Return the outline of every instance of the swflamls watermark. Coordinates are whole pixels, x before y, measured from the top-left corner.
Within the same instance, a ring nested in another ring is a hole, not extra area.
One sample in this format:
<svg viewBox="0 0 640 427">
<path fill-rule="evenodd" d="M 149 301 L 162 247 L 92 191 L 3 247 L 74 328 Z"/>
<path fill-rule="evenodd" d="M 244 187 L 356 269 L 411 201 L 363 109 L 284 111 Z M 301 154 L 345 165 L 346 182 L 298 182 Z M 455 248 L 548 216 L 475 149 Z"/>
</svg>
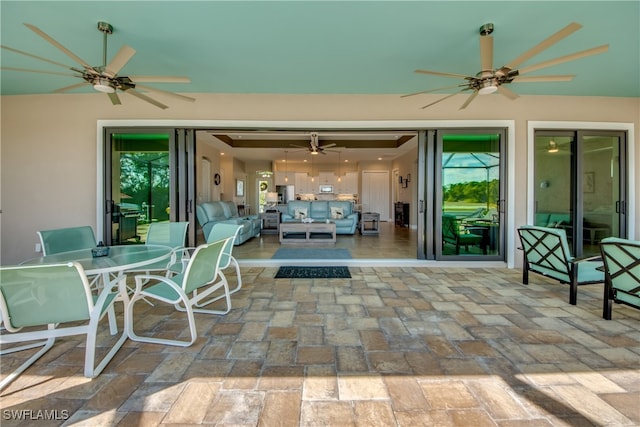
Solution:
<svg viewBox="0 0 640 427">
<path fill-rule="evenodd" d="M 27 421 L 38 420 L 67 420 L 70 415 L 68 410 L 32 410 L 26 409 L 14 410 L 4 409 L 2 412 L 2 419 L 7 420 L 23 420 Z"/>
</svg>

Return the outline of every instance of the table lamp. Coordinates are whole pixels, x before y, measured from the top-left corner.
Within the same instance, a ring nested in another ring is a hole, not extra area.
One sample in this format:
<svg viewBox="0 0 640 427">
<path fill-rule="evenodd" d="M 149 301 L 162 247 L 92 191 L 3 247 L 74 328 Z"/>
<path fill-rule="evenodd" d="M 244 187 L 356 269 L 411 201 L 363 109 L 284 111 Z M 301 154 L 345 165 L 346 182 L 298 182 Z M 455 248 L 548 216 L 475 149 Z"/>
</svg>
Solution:
<svg viewBox="0 0 640 427">
<path fill-rule="evenodd" d="M 268 206 L 273 207 L 277 206 L 278 198 L 278 193 L 276 192 L 268 192 L 267 191 L 265 200 L 266 200 Z"/>
</svg>

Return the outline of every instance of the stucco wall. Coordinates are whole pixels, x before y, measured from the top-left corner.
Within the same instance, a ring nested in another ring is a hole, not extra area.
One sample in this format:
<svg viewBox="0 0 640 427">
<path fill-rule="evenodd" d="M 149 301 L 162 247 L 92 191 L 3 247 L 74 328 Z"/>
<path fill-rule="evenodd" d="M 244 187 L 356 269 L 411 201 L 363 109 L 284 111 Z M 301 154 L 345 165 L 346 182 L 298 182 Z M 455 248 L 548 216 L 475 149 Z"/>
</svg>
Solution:
<svg viewBox="0 0 640 427">
<path fill-rule="evenodd" d="M 97 153 L 97 121 L 146 119 L 167 120 L 215 120 L 342 121 L 435 120 L 463 124 L 469 120 L 513 120 L 515 124 L 514 158 L 517 166 L 514 181 L 508 184 L 519 189 L 527 189 L 527 121 L 581 121 L 630 123 L 634 125 L 635 165 L 640 164 L 638 129 L 640 122 L 640 99 L 634 98 L 524 96 L 512 102 L 498 95 L 478 97 L 468 109 L 459 112 L 460 99 L 456 97 L 427 109 L 419 108 L 438 97 L 431 96 L 404 98 L 392 95 L 370 96 L 326 95 L 194 95 L 198 100 L 194 104 L 168 99 L 169 109 L 161 110 L 124 94 L 122 106 L 112 106 L 106 96 L 99 94 L 5 96 L 1 97 L 1 164 L 0 179 L 1 213 L 0 264 L 13 264 L 38 255 L 34 251 L 37 230 L 84 224 L 96 227 Z M 526 223 L 527 191 L 516 191 L 515 196 L 515 226 Z M 635 211 L 640 213 L 640 204 L 634 196 Z M 638 188 L 637 176 L 633 184 Z M 227 181 L 224 191 L 227 196 Z"/>
</svg>

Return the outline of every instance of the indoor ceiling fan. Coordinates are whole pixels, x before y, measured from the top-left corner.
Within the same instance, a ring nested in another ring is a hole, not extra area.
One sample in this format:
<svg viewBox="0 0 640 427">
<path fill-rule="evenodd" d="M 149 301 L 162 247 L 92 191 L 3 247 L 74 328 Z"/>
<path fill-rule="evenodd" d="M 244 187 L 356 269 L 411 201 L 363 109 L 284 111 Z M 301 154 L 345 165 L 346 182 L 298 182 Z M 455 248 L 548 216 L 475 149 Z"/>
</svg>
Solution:
<svg viewBox="0 0 640 427">
<path fill-rule="evenodd" d="M 292 147 L 296 147 L 308 150 L 312 155 L 316 155 L 319 153 L 326 156 L 325 149 L 330 148 L 337 145 L 334 143 L 323 145 L 321 146 L 319 143 L 319 136 L 317 132 L 313 132 L 309 134 L 310 140 L 309 142 L 310 146 L 306 147 L 299 145 L 291 144 Z"/>
<path fill-rule="evenodd" d="M 107 36 L 113 32 L 113 27 L 105 22 L 98 22 L 97 27 L 99 31 L 103 33 L 103 64 L 99 66 L 92 66 L 59 43 L 36 26 L 25 23 L 24 25 L 64 53 L 83 68 L 71 67 L 64 64 L 7 46 L 0 45 L 4 49 L 49 63 L 72 71 L 74 74 L 3 66 L 1 70 L 29 72 L 69 76 L 79 78 L 84 81 L 58 89 L 53 92 L 59 93 L 90 85 L 97 91 L 107 94 L 113 105 L 121 104 L 117 91 L 125 92 L 154 105 L 162 109 L 168 108 L 168 106 L 142 93 L 138 89 L 145 91 L 155 92 L 194 103 L 194 98 L 143 85 L 139 83 L 190 83 L 190 78 L 178 76 L 123 76 L 118 74 L 137 51 L 124 44 L 108 64 L 107 61 Z"/>
<path fill-rule="evenodd" d="M 560 82 L 572 80 L 575 75 L 522 76 L 524 74 L 555 65 L 608 51 L 608 45 L 603 45 L 528 66 L 521 68 L 517 68 L 536 55 L 580 29 L 582 25 L 575 23 L 570 24 L 506 64 L 494 70 L 493 57 L 493 39 L 491 35 L 494 29 L 493 24 L 489 23 L 480 27 L 480 48 L 481 70 L 473 76 L 428 70 L 415 70 L 416 73 L 455 78 L 467 80 L 464 83 L 403 95 L 405 97 L 456 88 L 461 88 L 458 92 L 448 95 L 422 107 L 423 109 L 463 92 L 473 91 L 459 109 L 464 109 L 479 95 L 491 94 L 497 91 L 512 101 L 519 96 L 504 85 L 514 82 Z"/>
</svg>

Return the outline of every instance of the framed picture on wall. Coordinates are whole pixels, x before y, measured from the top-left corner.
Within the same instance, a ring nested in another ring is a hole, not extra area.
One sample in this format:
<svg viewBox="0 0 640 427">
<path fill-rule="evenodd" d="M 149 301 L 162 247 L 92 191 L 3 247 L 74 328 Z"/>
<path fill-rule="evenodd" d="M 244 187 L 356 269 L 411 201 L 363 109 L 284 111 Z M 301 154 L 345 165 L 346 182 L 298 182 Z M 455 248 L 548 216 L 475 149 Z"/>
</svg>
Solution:
<svg viewBox="0 0 640 427">
<path fill-rule="evenodd" d="M 585 193 L 594 193 L 595 191 L 595 172 L 586 172 L 585 174 L 584 172 L 583 191 Z"/>
<path fill-rule="evenodd" d="M 244 181 L 242 180 L 236 180 L 236 196 L 239 197 L 244 197 Z"/>
</svg>

